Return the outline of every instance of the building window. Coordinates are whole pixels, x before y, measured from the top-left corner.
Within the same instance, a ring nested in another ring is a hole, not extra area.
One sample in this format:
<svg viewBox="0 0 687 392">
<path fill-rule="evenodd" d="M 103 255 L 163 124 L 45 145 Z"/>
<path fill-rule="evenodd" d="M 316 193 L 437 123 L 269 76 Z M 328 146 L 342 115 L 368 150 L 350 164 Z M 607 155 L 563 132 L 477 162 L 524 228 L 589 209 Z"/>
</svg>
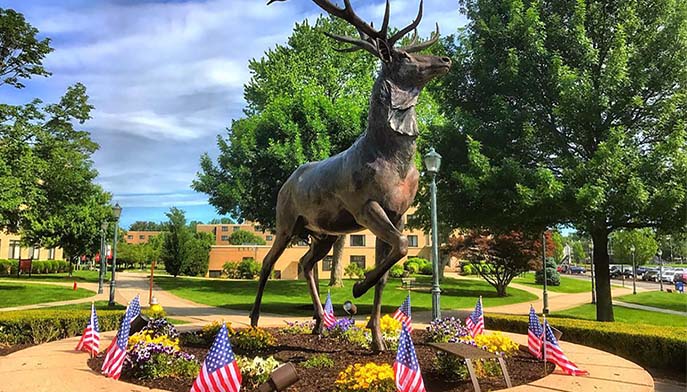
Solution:
<svg viewBox="0 0 687 392">
<path fill-rule="evenodd" d="M 331 271 L 332 269 L 333 256 L 325 256 L 325 257 L 322 262 L 322 271 Z"/>
<path fill-rule="evenodd" d="M 407 215 L 406 215 L 405 219 L 405 223 L 407 224 L 411 222 L 414 218 L 413 219 L 413 214 L 409 214 Z"/>
<path fill-rule="evenodd" d="M 239 231 L 241 228 L 240 226 L 233 226 L 233 232 Z"/>
<path fill-rule="evenodd" d="M 356 264 L 363 269 L 365 269 L 365 256 L 363 255 L 354 255 L 350 256 L 350 264 Z"/>
<path fill-rule="evenodd" d="M 228 226 L 222 226 L 221 229 L 221 231 L 226 232 L 228 231 Z"/>
<path fill-rule="evenodd" d="M 271 241 L 273 240 L 273 236 L 271 235 L 267 235 L 266 237 L 266 241 Z"/>
<path fill-rule="evenodd" d="M 50 248 L 49 250 L 48 248 L 48 259 L 50 260 L 54 260 L 55 258 L 55 250 L 54 248 Z"/>
<path fill-rule="evenodd" d="M 129 240 L 133 240 L 133 235 L 128 235 L 127 238 Z"/>
<path fill-rule="evenodd" d="M 39 246 L 35 246 L 29 249 L 29 258 L 33 259 L 34 260 L 39 260 L 40 258 L 40 248 Z"/>
<path fill-rule="evenodd" d="M 221 241 L 227 241 L 229 240 L 229 236 L 227 235 L 222 235 L 221 237 Z"/>
<path fill-rule="evenodd" d="M 263 230 L 264 229 L 260 226 L 256 225 L 255 227 L 254 225 L 254 230 L 257 232 L 262 232 Z"/>
<path fill-rule="evenodd" d="M 10 240 L 9 245 L 9 259 L 18 259 L 21 257 L 21 253 L 20 242 L 17 240 Z"/>
<path fill-rule="evenodd" d="M 145 238 L 145 235 L 139 235 L 139 239 L 142 240 L 146 239 Z"/>
<path fill-rule="evenodd" d="M 407 236 L 408 242 L 408 246 L 411 247 L 418 247 L 418 236 L 416 235 L 409 235 Z"/>
<path fill-rule="evenodd" d="M 365 235 L 350 235 L 350 246 L 365 246 Z"/>
</svg>

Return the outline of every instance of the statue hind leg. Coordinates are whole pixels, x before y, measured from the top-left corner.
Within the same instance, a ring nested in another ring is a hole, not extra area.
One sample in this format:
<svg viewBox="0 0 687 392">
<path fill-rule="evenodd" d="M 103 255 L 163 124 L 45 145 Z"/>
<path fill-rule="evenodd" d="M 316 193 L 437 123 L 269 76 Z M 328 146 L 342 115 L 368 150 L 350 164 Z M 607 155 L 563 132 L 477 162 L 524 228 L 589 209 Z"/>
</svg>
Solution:
<svg viewBox="0 0 687 392">
<path fill-rule="evenodd" d="M 301 258 L 301 264 L 303 267 L 303 272 L 306 279 L 313 304 L 314 310 L 314 317 L 316 321 L 312 334 L 321 334 L 322 330 L 322 320 L 324 314 L 318 291 L 318 282 L 314 280 L 313 268 L 317 262 L 324 258 L 329 252 L 338 238 L 339 237 L 331 235 L 318 239 L 313 236 L 309 251 Z"/>
<path fill-rule="evenodd" d="M 278 227 L 274 242 L 268 253 L 263 260 L 257 292 L 255 300 L 250 314 L 251 326 L 257 328 L 260 315 L 260 310 L 263 293 L 268 279 L 274 267 L 274 265 L 290 242 L 294 234 L 293 230 L 296 225 L 294 224 L 289 225 L 288 230 L 279 230 L 279 222 Z"/>
</svg>

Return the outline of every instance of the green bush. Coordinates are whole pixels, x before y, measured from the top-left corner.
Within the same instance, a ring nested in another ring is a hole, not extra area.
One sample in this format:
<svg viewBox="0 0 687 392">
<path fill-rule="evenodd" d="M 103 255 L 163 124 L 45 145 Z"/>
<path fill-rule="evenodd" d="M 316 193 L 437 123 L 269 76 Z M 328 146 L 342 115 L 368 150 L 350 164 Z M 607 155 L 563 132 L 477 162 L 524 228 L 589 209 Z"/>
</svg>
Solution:
<svg viewBox="0 0 687 392">
<path fill-rule="evenodd" d="M 20 311 L 0 312 L 0 343 L 18 344 L 23 343 L 29 343 L 38 344 L 80 335 L 83 331 L 90 317 L 90 310 L 30 310 L 26 311 Z M 114 330 L 118 328 L 120 320 L 125 312 L 121 310 L 99 310 L 98 314 L 100 331 Z"/>
<path fill-rule="evenodd" d="M 249 258 L 241 261 L 238 266 L 237 271 L 241 279 L 253 279 L 259 274 L 260 270 L 260 265 L 256 261 L 251 258 Z"/>
<path fill-rule="evenodd" d="M 416 262 L 412 261 L 414 262 L 408 262 L 404 263 L 404 269 L 410 273 L 411 274 L 416 274 L 418 273 L 420 269 L 420 265 Z"/>
<path fill-rule="evenodd" d="M 6 276 L 10 275 L 13 271 L 16 273 L 16 267 L 17 261 L 7 260 L 0 260 L 0 276 Z"/>
<path fill-rule="evenodd" d="M 334 361 L 327 354 L 321 353 L 323 354 L 317 354 L 313 356 L 301 364 L 304 368 L 332 368 L 334 365 Z"/>
<path fill-rule="evenodd" d="M 357 278 L 361 280 L 364 276 L 364 272 L 365 272 L 358 264 L 354 263 L 350 263 L 345 267 L 344 271 L 344 275 L 351 279 Z"/>
<path fill-rule="evenodd" d="M 389 276 L 392 278 L 400 278 L 404 276 L 404 272 L 405 272 L 402 266 L 397 264 L 395 264 L 389 271 Z"/>
<path fill-rule="evenodd" d="M 609 352 L 650 368 L 667 369 L 685 374 L 687 360 L 687 336 L 681 327 L 657 327 L 650 325 L 604 322 L 559 318 L 548 318 L 551 325 L 563 332 L 562 340 L 595 348 Z M 513 332 L 527 335 L 528 321 L 528 316 L 514 316 L 490 314 L 485 316 L 485 324 L 489 329 Z"/>
<path fill-rule="evenodd" d="M 556 286 L 560 286 L 560 275 L 556 268 L 557 268 L 557 265 L 553 259 L 549 258 L 546 263 L 547 285 Z M 544 278 L 543 277 L 543 272 L 544 271 L 540 270 L 535 272 L 535 283 L 543 285 Z"/>
<path fill-rule="evenodd" d="M 225 262 L 222 268 L 227 277 L 231 279 L 240 279 L 239 272 L 238 274 L 238 269 L 239 263 L 237 262 Z"/>
<path fill-rule="evenodd" d="M 431 271 L 431 263 L 426 259 L 418 257 L 409 257 L 405 263 L 404 261 L 404 269 L 408 270 L 411 273 L 418 273 L 418 272 L 422 273 L 423 269 L 426 269 L 428 265 Z M 414 264 L 417 265 L 417 268 L 413 267 Z"/>
<path fill-rule="evenodd" d="M 419 273 L 423 275 L 432 275 L 433 273 L 433 268 L 431 264 L 423 264 L 425 265 L 421 265 Z"/>
</svg>

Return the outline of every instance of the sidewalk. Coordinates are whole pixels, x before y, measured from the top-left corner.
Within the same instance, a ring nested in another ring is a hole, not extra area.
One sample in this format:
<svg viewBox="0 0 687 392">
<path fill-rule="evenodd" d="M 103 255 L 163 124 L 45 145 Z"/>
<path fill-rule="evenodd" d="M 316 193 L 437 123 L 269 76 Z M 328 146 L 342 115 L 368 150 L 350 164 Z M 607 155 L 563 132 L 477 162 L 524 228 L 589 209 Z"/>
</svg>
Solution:
<svg viewBox="0 0 687 392">
<path fill-rule="evenodd" d="M 613 304 L 616 305 L 628 308 L 657 312 L 675 315 L 683 316 L 687 317 L 687 312 L 676 311 L 674 310 L 654 307 L 637 304 L 630 303 L 618 301 L 614 301 Z"/>
</svg>

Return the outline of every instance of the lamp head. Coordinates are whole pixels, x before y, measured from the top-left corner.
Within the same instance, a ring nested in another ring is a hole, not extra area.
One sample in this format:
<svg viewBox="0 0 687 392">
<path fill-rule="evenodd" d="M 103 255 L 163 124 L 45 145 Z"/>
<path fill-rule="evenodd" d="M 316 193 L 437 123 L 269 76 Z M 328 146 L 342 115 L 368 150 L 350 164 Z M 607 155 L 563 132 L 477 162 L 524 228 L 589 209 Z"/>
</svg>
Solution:
<svg viewBox="0 0 687 392">
<path fill-rule="evenodd" d="M 119 219 L 121 215 L 122 208 L 121 207 L 117 202 L 113 208 L 113 218 L 114 216 L 115 220 L 119 220 Z"/>
<path fill-rule="evenodd" d="M 350 315 L 355 315 L 357 312 L 357 308 L 355 304 L 354 305 L 351 301 L 347 301 L 343 304 L 343 308 L 346 313 Z"/>
<path fill-rule="evenodd" d="M 433 147 L 432 147 L 428 153 L 424 157 L 424 161 L 426 168 L 429 173 L 436 174 L 439 170 L 441 163 L 441 159 L 442 159 L 441 155 L 436 152 Z"/>
<path fill-rule="evenodd" d="M 633 244 L 630 248 L 630 249 L 633 254 L 636 250 L 636 248 Z"/>
</svg>

